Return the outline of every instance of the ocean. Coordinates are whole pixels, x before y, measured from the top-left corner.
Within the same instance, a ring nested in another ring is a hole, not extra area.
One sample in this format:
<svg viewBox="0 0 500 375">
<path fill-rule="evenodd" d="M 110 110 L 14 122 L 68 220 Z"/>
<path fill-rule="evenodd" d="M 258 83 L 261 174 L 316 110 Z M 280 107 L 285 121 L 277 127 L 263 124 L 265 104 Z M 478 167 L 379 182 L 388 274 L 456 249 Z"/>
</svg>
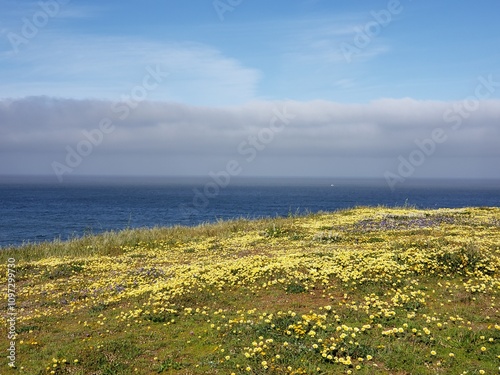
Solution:
<svg viewBox="0 0 500 375">
<path fill-rule="evenodd" d="M 500 206 L 500 180 L 412 180 L 399 184 L 393 192 L 384 181 L 354 179 L 240 178 L 229 183 L 216 185 L 210 178 L 75 178 L 59 184 L 48 177 L 1 177 L 0 182 L 0 247 L 18 246 L 24 243 L 69 239 L 88 234 L 142 227 L 190 225 L 236 218 L 253 218 L 283 216 L 310 212 L 329 211 L 358 206 L 401 206 L 406 204 L 422 208 L 429 208 L 477 206 Z"/>
</svg>

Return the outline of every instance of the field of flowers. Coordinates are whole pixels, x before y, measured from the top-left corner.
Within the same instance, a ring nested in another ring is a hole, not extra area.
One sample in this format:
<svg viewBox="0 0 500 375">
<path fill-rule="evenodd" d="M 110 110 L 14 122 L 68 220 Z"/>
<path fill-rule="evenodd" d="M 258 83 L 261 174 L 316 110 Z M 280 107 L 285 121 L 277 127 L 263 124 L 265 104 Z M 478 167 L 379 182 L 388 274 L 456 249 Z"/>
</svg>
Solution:
<svg viewBox="0 0 500 375">
<path fill-rule="evenodd" d="M 297 217 L 222 222 L 193 228 L 182 227 L 145 229 L 84 238 L 67 243 L 42 244 L 1 251 L 0 273 L 8 274 L 8 259 L 15 259 L 16 305 L 16 368 L 10 368 L 5 354 L 0 365 L 0 374 L 343 374 L 498 374 L 500 363 L 500 280 L 500 208 L 477 208 L 422 210 L 407 208 L 361 208 Z M 2 351 L 7 354 L 9 346 L 7 319 L 2 319 Z M 2 312 L 7 317 L 7 295 L 2 294 Z"/>
</svg>

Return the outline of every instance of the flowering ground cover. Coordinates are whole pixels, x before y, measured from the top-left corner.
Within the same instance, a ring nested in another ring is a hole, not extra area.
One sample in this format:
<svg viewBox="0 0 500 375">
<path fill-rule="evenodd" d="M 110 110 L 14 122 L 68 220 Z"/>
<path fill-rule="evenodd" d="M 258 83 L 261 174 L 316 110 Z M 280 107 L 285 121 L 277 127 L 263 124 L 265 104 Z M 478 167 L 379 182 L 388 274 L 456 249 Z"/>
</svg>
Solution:
<svg viewBox="0 0 500 375">
<path fill-rule="evenodd" d="M 422 210 L 411 208 L 360 208 L 296 217 L 221 222 L 192 228 L 182 227 L 133 230 L 86 237 L 67 242 L 46 243 L 1 251 L 0 272 L 8 274 L 8 259 L 15 259 L 16 305 L 16 368 L 8 368 L 8 359 L 2 359 L 0 373 L 9 374 L 376 374 L 498 374 L 500 364 L 500 258 L 500 208 L 477 208 Z M 2 313 L 7 317 L 7 295 L 2 293 Z M 6 350 L 9 346 L 6 333 L 1 338 Z M 2 319 L 3 333 L 8 331 L 8 321 Z"/>
</svg>

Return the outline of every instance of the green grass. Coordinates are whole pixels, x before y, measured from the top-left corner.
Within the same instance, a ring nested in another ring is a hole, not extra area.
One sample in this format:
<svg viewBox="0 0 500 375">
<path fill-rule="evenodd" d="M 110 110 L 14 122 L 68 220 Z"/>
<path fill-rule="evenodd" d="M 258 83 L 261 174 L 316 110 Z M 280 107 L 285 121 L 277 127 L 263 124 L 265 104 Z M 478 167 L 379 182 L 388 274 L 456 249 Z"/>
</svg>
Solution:
<svg viewBox="0 0 500 375">
<path fill-rule="evenodd" d="M 468 208 L 452 210 L 418 210 L 412 207 L 394 208 L 360 208 L 337 212 L 256 220 L 237 220 L 193 227 L 139 229 L 20 247 L 0 250 L 1 272 L 6 273 L 8 258 L 16 259 L 16 368 L 9 368 L 6 357 L 0 365 L 1 374 L 313 374 L 463 374 L 497 373 L 500 362 L 499 278 L 500 266 L 500 208 Z M 7 307 L 7 296 L 4 292 L 2 303 Z"/>
</svg>

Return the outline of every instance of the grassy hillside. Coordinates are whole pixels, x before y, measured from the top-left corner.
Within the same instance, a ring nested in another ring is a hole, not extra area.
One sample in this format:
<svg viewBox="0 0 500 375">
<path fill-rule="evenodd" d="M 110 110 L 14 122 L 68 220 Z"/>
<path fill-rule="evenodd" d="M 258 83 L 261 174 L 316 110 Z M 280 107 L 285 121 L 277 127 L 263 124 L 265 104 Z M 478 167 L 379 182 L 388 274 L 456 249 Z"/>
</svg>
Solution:
<svg viewBox="0 0 500 375">
<path fill-rule="evenodd" d="M 421 210 L 408 208 L 392 209 L 380 207 L 355 209 L 307 216 L 252 221 L 240 220 L 189 228 L 160 228 L 112 233 L 65 242 L 32 245 L 0 251 L 2 275 L 7 274 L 7 265 L 15 259 L 16 315 L 16 368 L 9 368 L 5 356 L 0 365 L 0 374 L 352 374 L 497 374 L 500 366 L 500 269 L 500 208 L 480 208 Z M 3 319 L 2 344 L 6 350 L 10 344 L 7 339 L 8 323 Z M 7 317 L 7 295 L 2 294 L 2 313 Z"/>
</svg>

